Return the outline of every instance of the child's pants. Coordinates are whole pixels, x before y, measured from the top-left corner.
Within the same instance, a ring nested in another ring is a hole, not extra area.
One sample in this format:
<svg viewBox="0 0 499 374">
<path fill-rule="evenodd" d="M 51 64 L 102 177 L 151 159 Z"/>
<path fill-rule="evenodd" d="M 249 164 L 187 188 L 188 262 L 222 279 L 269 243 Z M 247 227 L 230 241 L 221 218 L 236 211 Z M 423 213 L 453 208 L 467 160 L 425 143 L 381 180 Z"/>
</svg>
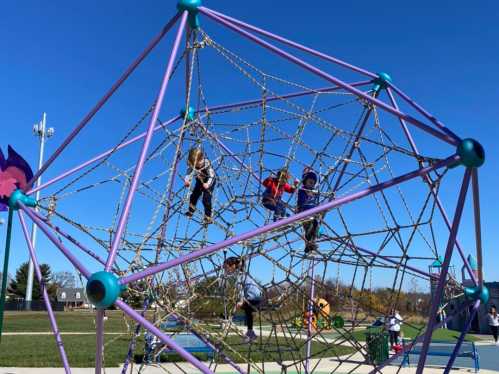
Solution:
<svg viewBox="0 0 499 374">
<path fill-rule="evenodd" d="M 190 196 L 190 203 L 189 212 L 194 213 L 198 201 L 202 194 L 202 200 L 204 208 L 205 216 L 212 217 L 212 196 L 215 185 L 215 180 L 212 184 L 209 189 L 205 189 L 202 182 L 198 179 L 197 179 L 193 190 Z"/>
<path fill-rule="evenodd" d="M 253 330 L 254 319 L 253 318 L 253 314 L 258 308 L 261 302 L 261 300 L 257 299 L 259 300 L 245 300 L 241 308 L 245 312 L 246 324 L 248 330 Z"/>
<path fill-rule="evenodd" d="M 499 326 L 490 326 L 491 331 L 495 342 L 499 341 L 498 340 L 499 328 Z"/>
<path fill-rule="evenodd" d="M 317 238 L 318 228 L 319 225 L 317 219 L 314 218 L 313 220 L 305 222 L 303 226 L 305 233 L 305 238 L 307 242 L 311 242 L 311 243 L 315 242 L 316 236 Z"/>
<path fill-rule="evenodd" d="M 285 215 L 285 210 L 286 210 L 284 202 L 279 198 L 273 198 L 265 196 L 264 196 L 262 200 L 262 203 L 264 207 L 274 212 L 274 221 L 275 221 L 284 217 Z"/>
<path fill-rule="evenodd" d="M 393 345 L 398 344 L 398 336 L 400 335 L 400 331 L 394 331 L 390 330 L 389 332 L 390 346 L 395 346 Z"/>
</svg>

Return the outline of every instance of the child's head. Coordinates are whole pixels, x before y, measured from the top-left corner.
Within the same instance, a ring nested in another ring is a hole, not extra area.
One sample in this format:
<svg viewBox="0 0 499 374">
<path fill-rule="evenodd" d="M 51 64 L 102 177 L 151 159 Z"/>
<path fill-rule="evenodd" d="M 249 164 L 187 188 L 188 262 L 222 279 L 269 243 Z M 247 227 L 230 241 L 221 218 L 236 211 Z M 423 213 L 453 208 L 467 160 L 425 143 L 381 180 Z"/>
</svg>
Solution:
<svg viewBox="0 0 499 374">
<path fill-rule="evenodd" d="M 302 179 L 302 183 L 305 188 L 312 189 L 314 188 L 317 182 L 317 175 L 311 168 L 307 167 L 303 170 Z"/>
<path fill-rule="evenodd" d="M 287 169 L 285 168 L 284 168 L 280 170 L 279 171 L 277 174 L 277 178 L 279 182 L 280 183 L 282 184 L 287 182 L 289 180 L 290 176 L 290 175 Z"/>
<path fill-rule="evenodd" d="M 200 168 L 202 167 L 202 163 L 204 159 L 204 155 L 203 151 L 199 148 L 192 148 L 189 150 L 188 159 L 188 165 L 193 168 Z"/>
<path fill-rule="evenodd" d="M 496 306 L 494 305 L 493 304 L 490 308 L 490 313 L 492 314 L 496 314 L 497 312 Z"/>
<path fill-rule="evenodd" d="M 239 270 L 243 270 L 244 266 L 244 260 L 240 257 L 228 257 L 224 262 L 223 267 L 225 272 L 229 274 L 231 274 Z"/>
</svg>

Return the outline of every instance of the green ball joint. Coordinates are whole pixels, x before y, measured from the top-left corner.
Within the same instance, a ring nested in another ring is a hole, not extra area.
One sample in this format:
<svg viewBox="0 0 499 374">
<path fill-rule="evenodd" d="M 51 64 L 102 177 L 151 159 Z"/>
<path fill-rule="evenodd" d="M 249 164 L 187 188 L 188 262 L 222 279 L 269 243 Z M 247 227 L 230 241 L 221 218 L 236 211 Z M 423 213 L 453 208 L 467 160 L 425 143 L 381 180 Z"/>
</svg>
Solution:
<svg viewBox="0 0 499 374">
<path fill-rule="evenodd" d="M 378 72 L 378 77 L 373 81 L 374 85 L 373 90 L 377 93 L 382 89 L 386 89 L 392 81 L 392 79 L 390 75 L 384 72 L 380 72 L 379 74 Z"/>
<path fill-rule="evenodd" d="M 194 120 L 195 118 L 195 112 L 193 108 L 189 106 L 186 110 L 186 108 L 183 108 L 180 112 L 181 118 L 184 119 L 184 118 L 188 121 L 190 122 Z"/>
<path fill-rule="evenodd" d="M 18 189 L 17 190 L 13 192 L 9 198 L 8 204 L 10 209 L 17 210 L 19 209 L 19 205 L 18 202 L 20 202 L 26 206 L 29 207 L 35 207 L 37 206 L 37 202 L 35 198 L 25 195 L 22 190 Z"/>
<path fill-rule="evenodd" d="M 104 271 L 100 271 L 93 274 L 88 280 L 86 287 L 86 293 L 89 300 L 97 309 L 106 309 L 113 305 L 125 288 L 119 284 L 118 278 L 112 273 Z"/>
<path fill-rule="evenodd" d="M 479 299 L 480 300 L 482 304 L 485 304 L 489 301 L 490 295 L 488 288 L 485 286 L 479 287 L 481 286 L 477 286 L 475 287 L 466 287 L 464 290 L 465 297 L 470 300 L 471 300 L 475 301 Z"/>
<path fill-rule="evenodd" d="M 199 28 L 199 21 L 198 12 L 199 12 L 198 8 L 202 5 L 201 0 L 179 0 L 177 4 L 177 9 L 181 12 L 186 11 L 189 13 L 188 18 L 188 22 L 190 27 L 195 29 Z"/>
<path fill-rule="evenodd" d="M 481 144 L 475 140 L 470 138 L 466 138 L 461 141 L 457 148 L 457 153 L 460 157 L 460 164 L 461 164 L 467 167 L 473 167 L 477 168 L 483 165 L 485 158 L 485 152 Z"/>
</svg>

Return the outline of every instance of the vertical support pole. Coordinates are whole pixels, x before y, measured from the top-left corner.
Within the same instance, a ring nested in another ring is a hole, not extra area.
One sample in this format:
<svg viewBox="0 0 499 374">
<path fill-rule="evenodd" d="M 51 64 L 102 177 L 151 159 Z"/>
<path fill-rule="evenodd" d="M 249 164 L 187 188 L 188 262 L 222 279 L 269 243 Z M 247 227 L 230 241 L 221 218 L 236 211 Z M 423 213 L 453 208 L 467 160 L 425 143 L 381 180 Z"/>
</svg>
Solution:
<svg viewBox="0 0 499 374">
<path fill-rule="evenodd" d="M 464 327 L 457 341 L 453 351 L 451 355 L 444 371 L 444 374 L 448 374 L 452 368 L 463 342 L 467 333 L 471 327 L 471 325 L 478 311 L 480 304 L 480 300 L 476 300 L 473 306 L 472 310 Z"/>
<path fill-rule="evenodd" d="M 11 239 L 12 230 L 13 214 L 13 209 L 9 207 L 6 241 L 4 259 L 4 263 L 2 277 L 2 283 L 0 295 L 0 342 L 1 342 L 3 327 L 4 314 L 6 294 L 8 273 L 8 266 L 10 253 Z"/>
<path fill-rule="evenodd" d="M 61 336 L 52 308 L 47 290 L 37 259 L 34 246 L 30 240 L 28 230 L 23 216 L 21 212 L 18 212 L 18 214 L 24 235 L 25 239 L 27 243 L 31 261 L 32 261 L 41 290 L 43 295 L 43 299 L 46 307 L 49 320 L 56 342 L 61 360 L 66 374 L 71 374 L 71 371 Z"/>
<path fill-rule="evenodd" d="M 96 314 L 96 355 L 95 370 L 95 374 L 101 374 L 102 372 L 103 355 L 104 351 L 103 352 L 104 342 L 104 313 L 105 311 L 101 309 L 97 309 Z"/>
<path fill-rule="evenodd" d="M 478 269 L 478 284 L 481 288 L 483 285 L 483 265 L 482 248 L 481 227 L 480 206 L 479 191 L 478 172 L 478 168 L 472 168 L 472 183 L 473 199 L 474 211 L 475 229 L 476 245 L 476 249 Z"/>
<path fill-rule="evenodd" d="M 26 290 L 25 307 L 26 310 L 31 310 L 32 295 L 34 275 L 34 266 L 31 256 L 29 260 L 28 271 L 27 286 Z M 45 144 L 45 140 L 47 136 L 46 131 L 46 113 L 43 113 L 42 119 L 38 133 L 40 140 L 39 155 L 38 170 L 40 170 L 43 164 L 44 150 Z M 37 225 L 33 223 L 32 225 L 31 238 L 31 242 L 34 248 L 36 248 Z M 36 187 L 39 187 L 41 184 L 42 175 L 36 180 Z M 36 201 L 39 201 L 40 191 L 38 190 L 35 196 Z M 35 211 L 38 211 L 38 207 L 34 207 Z"/>
<path fill-rule="evenodd" d="M 126 223 L 128 219 L 129 213 L 132 203 L 139 181 L 142 170 L 146 159 L 146 155 L 151 141 L 157 119 L 161 108 L 168 84 L 170 79 L 182 36 L 187 20 L 188 12 L 184 10 L 181 19 L 172 50 L 155 105 L 151 119 L 135 170 L 122 213 L 121 214 L 113 240 L 107 261 L 106 262 L 105 271 L 109 271 L 114 262 Z"/>
<path fill-rule="evenodd" d="M 314 302 L 315 292 L 314 272 L 315 264 L 314 258 L 312 258 L 311 263 L 311 267 L 309 271 L 310 281 L 311 282 L 310 287 L 310 296 L 309 301 L 307 307 L 307 346 L 306 353 L 305 370 L 305 374 L 310 374 L 310 363 L 312 340 L 312 319 Z"/>
<path fill-rule="evenodd" d="M 447 279 L 448 271 L 456 239 L 468 189 L 471 175 L 471 169 L 467 168 L 463 179 L 457 205 L 447 246 L 440 276 L 431 306 L 428 319 L 429 318 L 423 341 L 416 374 L 422 374 L 425 366 L 427 355 L 431 341 L 432 335 L 436 321 L 436 316 L 443 294 L 445 284 Z"/>
</svg>

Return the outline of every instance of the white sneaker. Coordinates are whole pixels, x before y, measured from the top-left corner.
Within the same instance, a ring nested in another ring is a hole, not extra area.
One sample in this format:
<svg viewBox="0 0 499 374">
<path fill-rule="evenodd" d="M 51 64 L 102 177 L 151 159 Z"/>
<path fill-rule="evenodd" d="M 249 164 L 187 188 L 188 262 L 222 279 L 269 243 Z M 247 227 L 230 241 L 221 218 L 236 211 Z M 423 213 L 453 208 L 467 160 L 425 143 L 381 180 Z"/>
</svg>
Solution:
<svg viewBox="0 0 499 374">
<path fill-rule="evenodd" d="M 495 342 L 495 345 L 498 346 L 499 346 L 499 341 Z"/>
</svg>

